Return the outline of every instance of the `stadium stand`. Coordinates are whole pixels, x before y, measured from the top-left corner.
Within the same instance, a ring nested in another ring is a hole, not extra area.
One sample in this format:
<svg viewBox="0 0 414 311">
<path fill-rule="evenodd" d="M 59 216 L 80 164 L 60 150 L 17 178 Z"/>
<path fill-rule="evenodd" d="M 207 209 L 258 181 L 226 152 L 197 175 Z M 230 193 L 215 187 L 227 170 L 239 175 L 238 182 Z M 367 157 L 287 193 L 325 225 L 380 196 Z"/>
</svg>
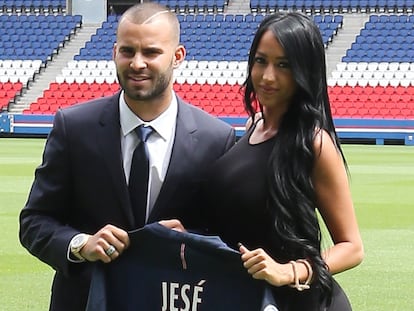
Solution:
<svg viewBox="0 0 414 311">
<path fill-rule="evenodd" d="M 246 9 L 230 13 L 230 8 L 237 0 L 224 1 L 206 0 L 164 0 L 160 2 L 177 12 L 182 28 L 182 41 L 188 49 L 187 59 L 175 73 L 175 90 L 180 96 L 207 111 L 220 117 L 245 118 L 240 88 L 246 76 L 248 49 L 257 26 L 266 14 L 280 10 L 300 10 L 312 16 L 320 29 L 328 57 L 334 43 L 342 39 L 341 35 L 348 26 L 343 23 L 347 16 L 365 16 L 366 20 L 354 36 L 346 41 L 346 47 L 341 58 L 328 73 L 329 94 L 335 119 L 414 120 L 414 112 L 414 0 L 383 1 L 379 0 L 349 0 L 345 1 L 325 0 L 250 0 Z M 117 15 L 109 15 L 72 58 L 61 70 L 37 98 L 18 111 L 16 103 L 23 100 L 37 80 L 82 26 L 82 16 L 66 14 L 65 1 L 17 1 L 0 1 L 0 30 L 3 34 L 0 39 L 0 109 L 9 114 L 40 115 L 52 115 L 60 108 L 116 92 L 119 88 L 112 56 L 112 51 L 118 19 Z"/>
<path fill-rule="evenodd" d="M 66 0 L 5 0 L 0 2 L 0 12 L 11 13 L 61 13 L 65 11 L 66 5 Z"/>
</svg>

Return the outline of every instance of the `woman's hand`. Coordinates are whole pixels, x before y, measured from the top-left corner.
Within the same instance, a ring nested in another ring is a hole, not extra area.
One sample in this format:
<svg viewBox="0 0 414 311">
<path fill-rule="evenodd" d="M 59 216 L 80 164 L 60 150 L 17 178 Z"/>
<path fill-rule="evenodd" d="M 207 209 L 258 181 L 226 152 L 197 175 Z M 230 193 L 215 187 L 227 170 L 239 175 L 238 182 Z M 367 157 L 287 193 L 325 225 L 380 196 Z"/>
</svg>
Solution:
<svg viewBox="0 0 414 311">
<path fill-rule="evenodd" d="M 261 248 L 250 251 L 243 245 L 239 244 L 239 250 L 242 254 L 241 258 L 244 266 L 247 270 L 250 275 L 255 279 L 264 280 L 270 284 L 278 287 L 294 283 L 294 277 L 292 268 L 291 264 L 280 264 L 274 260 Z"/>
</svg>

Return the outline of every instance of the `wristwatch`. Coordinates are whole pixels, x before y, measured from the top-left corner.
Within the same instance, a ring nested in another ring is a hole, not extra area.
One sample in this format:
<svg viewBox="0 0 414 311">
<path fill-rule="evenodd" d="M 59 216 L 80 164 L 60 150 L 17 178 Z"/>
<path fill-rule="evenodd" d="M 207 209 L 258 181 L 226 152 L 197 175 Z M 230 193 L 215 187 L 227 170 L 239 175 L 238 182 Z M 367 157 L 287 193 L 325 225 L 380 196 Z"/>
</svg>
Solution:
<svg viewBox="0 0 414 311">
<path fill-rule="evenodd" d="M 89 235 L 82 233 L 79 234 L 73 237 L 70 243 L 70 252 L 77 258 L 81 260 L 85 260 L 86 259 L 82 257 L 80 253 L 81 249 L 84 247 L 87 242 L 89 238 Z"/>
</svg>

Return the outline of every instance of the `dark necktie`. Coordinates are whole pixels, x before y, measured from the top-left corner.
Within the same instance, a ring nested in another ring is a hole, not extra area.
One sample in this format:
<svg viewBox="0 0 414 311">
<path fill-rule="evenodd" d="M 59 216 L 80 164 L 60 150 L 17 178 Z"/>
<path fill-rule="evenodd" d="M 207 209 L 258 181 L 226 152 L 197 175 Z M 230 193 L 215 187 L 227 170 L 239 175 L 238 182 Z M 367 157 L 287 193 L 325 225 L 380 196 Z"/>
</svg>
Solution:
<svg viewBox="0 0 414 311">
<path fill-rule="evenodd" d="M 153 132 L 153 127 L 141 125 L 134 129 L 140 141 L 134 151 L 132 159 L 129 181 L 129 191 L 132 208 L 135 219 L 135 224 L 137 228 L 141 227 L 145 225 L 147 201 L 149 171 L 149 156 L 146 141 Z"/>
</svg>

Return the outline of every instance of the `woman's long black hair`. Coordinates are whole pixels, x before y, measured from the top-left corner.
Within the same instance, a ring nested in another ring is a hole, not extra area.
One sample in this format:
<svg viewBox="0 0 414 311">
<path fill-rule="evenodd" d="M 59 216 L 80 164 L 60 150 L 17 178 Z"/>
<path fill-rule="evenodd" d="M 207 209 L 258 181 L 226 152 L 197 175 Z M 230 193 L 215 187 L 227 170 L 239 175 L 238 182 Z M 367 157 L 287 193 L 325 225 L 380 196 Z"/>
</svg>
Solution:
<svg viewBox="0 0 414 311">
<path fill-rule="evenodd" d="M 257 109 L 263 109 L 257 101 L 251 78 L 251 73 L 257 48 L 264 32 L 270 30 L 283 48 L 297 86 L 297 91 L 281 121 L 269 161 L 269 207 L 274 219 L 275 234 L 284 251 L 285 260 L 292 260 L 300 258 L 306 258 L 311 262 L 315 275 L 312 286 L 318 286 L 322 292 L 322 299 L 331 300 L 332 288 L 332 277 L 321 255 L 321 232 L 316 211 L 317 206 L 315 190 L 311 178 L 315 160 L 318 155 L 314 151 L 314 139 L 320 129 L 328 132 L 342 156 L 345 166 L 346 162 L 335 130 L 329 102 L 326 78 L 326 66 L 324 45 L 319 29 L 308 16 L 298 12 L 279 12 L 268 16 L 261 23 L 253 40 L 248 61 L 248 71 L 247 78 L 244 84 L 244 102 L 246 110 L 253 119 Z"/>
</svg>

